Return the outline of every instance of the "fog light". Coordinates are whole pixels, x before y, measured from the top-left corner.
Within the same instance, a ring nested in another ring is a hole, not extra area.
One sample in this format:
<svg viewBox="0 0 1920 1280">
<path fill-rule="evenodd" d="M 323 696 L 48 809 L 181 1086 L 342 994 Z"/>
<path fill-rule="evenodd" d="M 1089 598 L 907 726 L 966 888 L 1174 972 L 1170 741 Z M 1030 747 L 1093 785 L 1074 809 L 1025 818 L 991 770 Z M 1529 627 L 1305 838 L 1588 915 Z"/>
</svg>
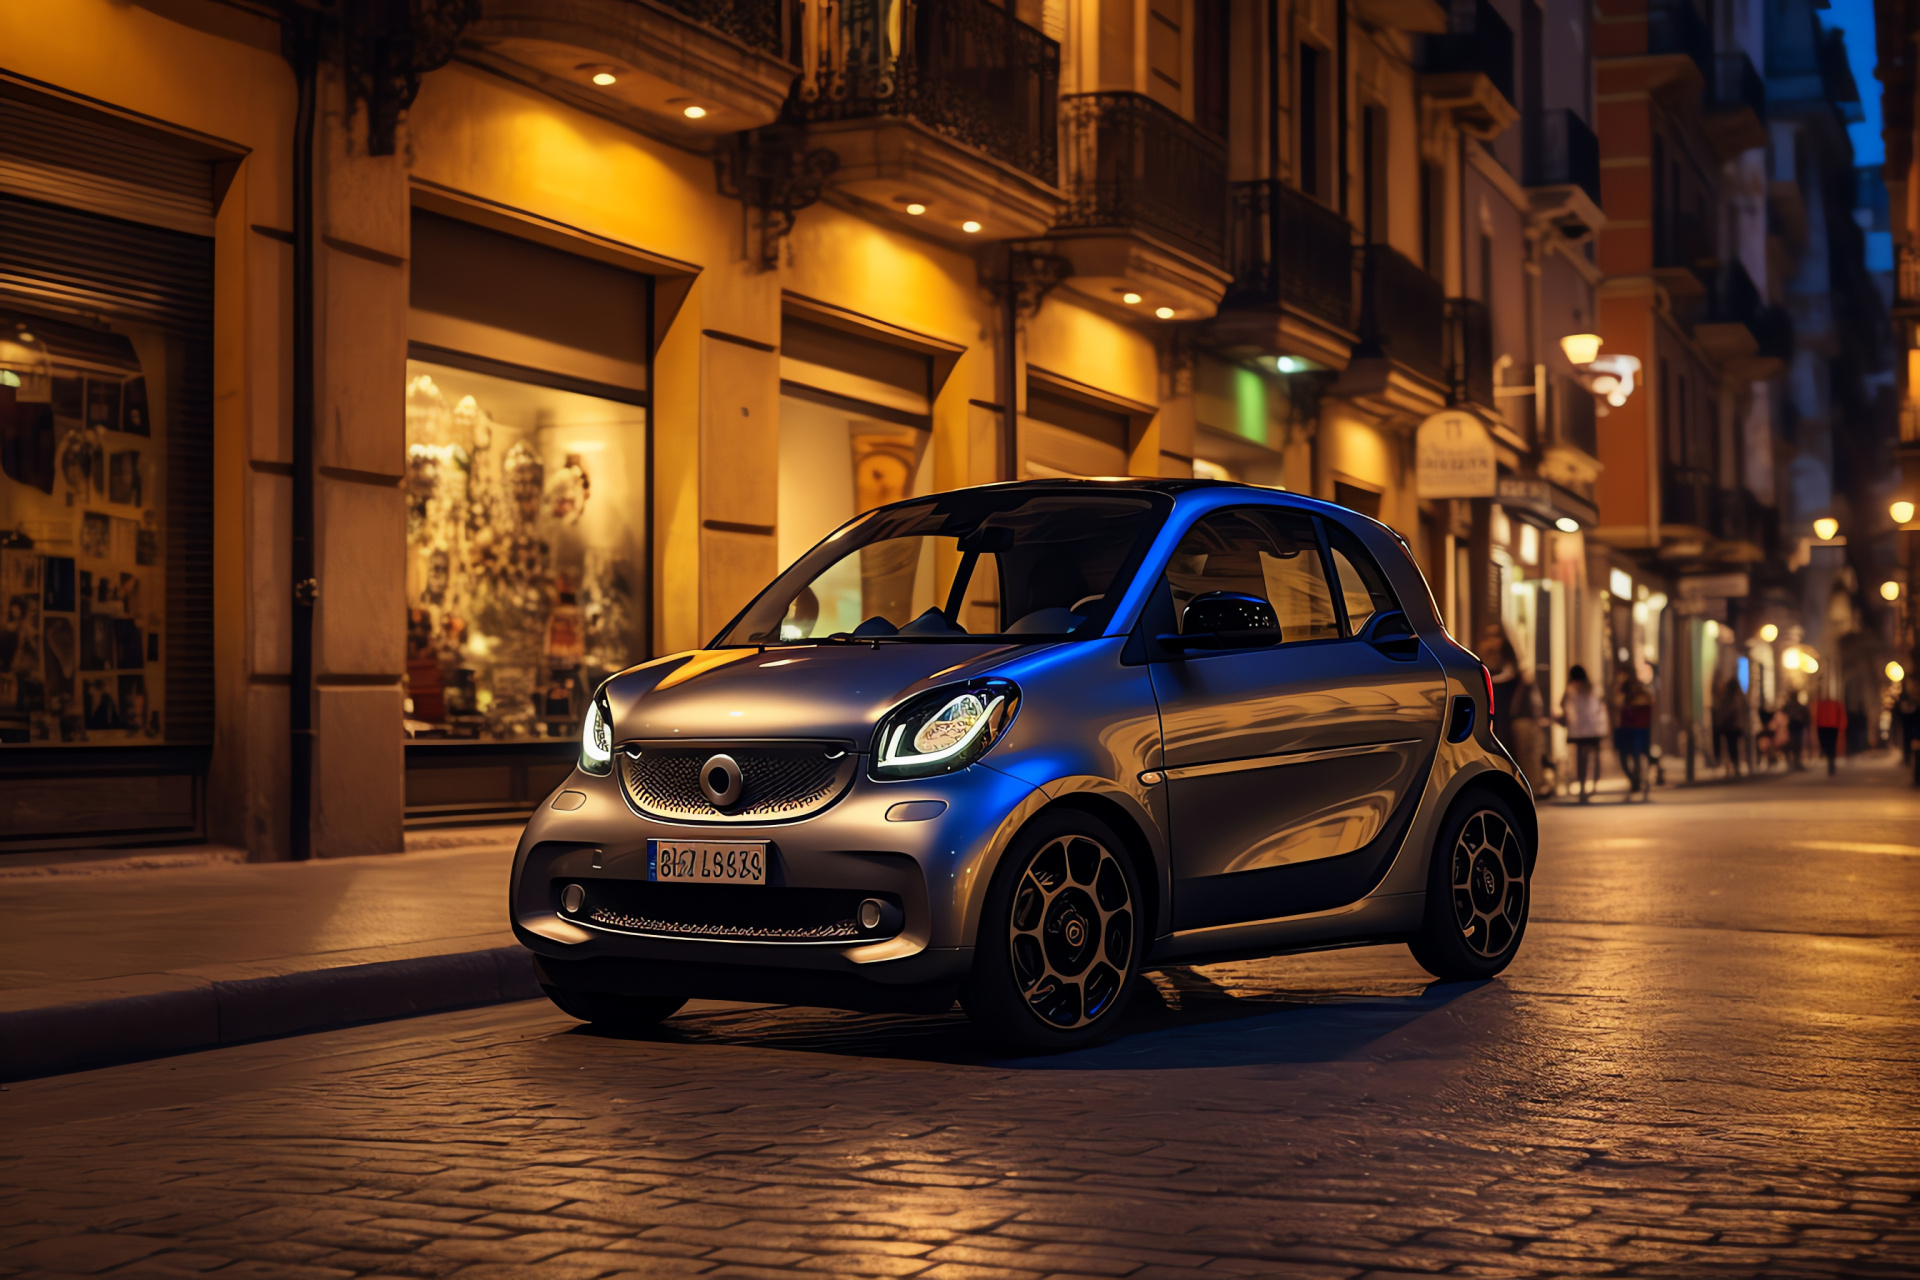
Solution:
<svg viewBox="0 0 1920 1280">
<path fill-rule="evenodd" d="M 863 901 L 858 907 L 858 922 L 863 929 L 872 930 L 879 927 L 883 912 L 883 903 L 879 900 L 870 898 Z"/>
<path fill-rule="evenodd" d="M 567 885 L 562 891 L 561 900 L 563 910 L 569 914 L 577 914 L 581 909 L 584 903 L 585 894 L 582 886 L 576 883 Z"/>
</svg>

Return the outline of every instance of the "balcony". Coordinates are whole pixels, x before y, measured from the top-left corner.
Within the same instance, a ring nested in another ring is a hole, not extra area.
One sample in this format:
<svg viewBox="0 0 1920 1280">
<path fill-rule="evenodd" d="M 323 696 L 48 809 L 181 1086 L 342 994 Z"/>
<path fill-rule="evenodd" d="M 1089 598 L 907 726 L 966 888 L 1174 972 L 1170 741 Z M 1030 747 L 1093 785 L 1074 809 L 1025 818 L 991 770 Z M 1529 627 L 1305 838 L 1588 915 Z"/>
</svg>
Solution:
<svg viewBox="0 0 1920 1280">
<path fill-rule="evenodd" d="M 1372 348 L 1408 369 L 1443 385 L 1449 382 L 1444 335 L 1446 303 L 1442 286 L 1426 271 L 1390 247 L 1371 244 L 1360 249 L 1361 273 L 1359 328 L 1361 348 Z"/>
<path fill-rule="evenodd" d="M 810 145 L 828 147 L 840 158 L 834 185 L 903 216 L 908 204 L 924 205 L 925 214 L 914 218 L 915 228 L 961 242 L 978 242 L 962 225 L 977 221 L 990 239 L 1043 235 L 1057 213 L 1059 45 L 986 0 L 908 0 L 896 7 L 865 0 L 842 3 L 804 6 L 801 27 L 802 68 L 787 115 L 808 125 Z"/>
<path fill-rule="evenodd" d="M 1766 145 L 1768 138 L 1766 128 L 1767 108 L 1765 83 L 1745 52 L 1723 52 L 1715 55 L 1706 103 L 1705 128 L 1718 153 L 1727 160 L 1749 149 Z"/>
<path fill-rule="evenodd" d="M 695 142 L 770 124 L 779 118 L 795 73 L 789 0 L 487 0 L 483 15 L 462 38 L 463 51 L 494 70 L 597 113 L 628 116 L 651 130 L 669 132 Z M 615 77 L 609 85 L 594 85 L 592 76 L 603 73 Z M 684 114 L 688 106 L 699 106 L 705 113 L 695 120 Z"/>
<path fill-rule="evenodd" d="M 1680 538 L 1714 536 L 1716 496 L 1711 474 L 1701 469 L 1668 466 L 1663 469 L 1661 487 L 1661 523 L 1663 530 L 1672 529 Z"/>
<path fill-rule="evenodd" d="M 1224 143 L 1150 98 L 1126 91 L 1067 96 L 1061 101 L 1062 179 L 1068 201 L 1053 230 L 1061 253 L 1074 264 L 1073 287 L 1111 301 L 1117 293 L 1140 292 L 1147 308 L 1170 307 L 1181 320 L 1211 317 L 1231 279 L 1225 268 L 1228 233 L 1229 191 Z"/>
<path fill-rule="evenodd" d="M 1583 190 L 1597 207 L 1601 201 L 1599 150 L 1597 137 L 1585 121 L 1569 108 L 1536 111 L 1533 119 L 1526 162 L 1526 185 L 1530 187 L 1574 186 Z"/>
<path fill-rule="evenodd" d="M 1470 0 L 1450 7 L 1447 34 L 1424 36 L 1420 71 L 1436 75 L 1483 74 L 1509 104 L 1515 102 L 1513 40 L 1511 27 L 1488 0 Z"/>
<path fill-rule="evenodd" d="M 1491 313 L 1487 303 L 1472 298 L 1450 298 L 1445 300 L 1445 359 L 1449 389 L 1448 400 L 1451 405 L 1473 404 L 1490 411 L 1496 409 L 1494 390 Z"/>
<path fill-rule="evenodd" d="M 1647 13 L 1647 53 L 1654 55 L 1675 55 L 1690 58 L 1704 79 L 1711 81 L 1714 76 L 1713 35 L 1691 0 L 1652 0 Z"/>
<path fill-rule="evenodd" d="M 1353 323 L 1353 276 L 1352 229 L 1344 217 L 1284 182 L 1264 180 L 1233 184 L 1232 279 L 1225 305 L 1237 308 L 1293 309 L 1332 329 L 1350 331 Z"/>
</svg>

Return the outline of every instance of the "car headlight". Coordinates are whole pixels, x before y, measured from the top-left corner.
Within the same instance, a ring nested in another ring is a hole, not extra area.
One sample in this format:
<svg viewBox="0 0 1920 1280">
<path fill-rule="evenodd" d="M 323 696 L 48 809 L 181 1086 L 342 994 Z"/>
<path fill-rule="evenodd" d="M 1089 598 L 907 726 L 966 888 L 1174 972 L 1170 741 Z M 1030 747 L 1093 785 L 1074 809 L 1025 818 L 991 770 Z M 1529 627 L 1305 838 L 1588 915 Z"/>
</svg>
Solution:
<svg viewBox="0 0 1920 1280">
<path fill-rule="evenodd" d="M 597 693 L 591 702 L 583 725 L 580 755 L 578 765 L 581 771 L 596 775 L 605 775 L 611 771 L 612 736 L 610 711 L 601 695 Z"/>
<path fill-rule="evenodd" d="M 946 687 L 908 700 L 882 718 L 874 738 L 871 773 L 880 780 L 930 776 L 965 768 L 986 753 L 1011 721 L 1019 701 L 1019 688 L 1005 680 L 980 680 L 958 687 Z"/>
</svg>

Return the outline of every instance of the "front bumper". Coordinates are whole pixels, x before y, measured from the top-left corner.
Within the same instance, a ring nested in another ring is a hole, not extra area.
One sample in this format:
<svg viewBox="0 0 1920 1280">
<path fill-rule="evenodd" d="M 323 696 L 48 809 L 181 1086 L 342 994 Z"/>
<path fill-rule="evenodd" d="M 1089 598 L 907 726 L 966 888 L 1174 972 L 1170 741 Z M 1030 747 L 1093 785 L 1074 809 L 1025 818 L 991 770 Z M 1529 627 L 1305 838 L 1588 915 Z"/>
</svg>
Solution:
<svg viewBox="0 0 1920 1280">
<path fill-rule="evenodd" d="M 516 853 L 509 899 L 515 936 L 537 956 L 546 982 L 577 989 L 877 1008 L 945 1007 L 972 964 L 971 909 L 1011 828 L 1010 819 L 1037 794 L 1032 785 L 977 764 L 952 774 L 907 782 L 877 783 L 860 774 L 838 801 L 807 819 L 754 825 L 678 823 L 643 817 L 627 804 L 616 780 L 575 772 L 560 790 L 585 796 L 578 809 L 561 812 L 548 800 L 529 823 Z M 773 895 L 787 889 L 875 896 L 898 907 L 876 939 L 783 941 L 715 940 L 598 926 L 562 909 L 561 889 L 577 883 L 608 898 L 645 892 L 648 839 L 768 842 L 768 886 L 702 887 L 706 895 Z M 939 815 L 919 821 L 889 821 L 886 813 L 909 801 L 943 801 Z"/>
</svg>

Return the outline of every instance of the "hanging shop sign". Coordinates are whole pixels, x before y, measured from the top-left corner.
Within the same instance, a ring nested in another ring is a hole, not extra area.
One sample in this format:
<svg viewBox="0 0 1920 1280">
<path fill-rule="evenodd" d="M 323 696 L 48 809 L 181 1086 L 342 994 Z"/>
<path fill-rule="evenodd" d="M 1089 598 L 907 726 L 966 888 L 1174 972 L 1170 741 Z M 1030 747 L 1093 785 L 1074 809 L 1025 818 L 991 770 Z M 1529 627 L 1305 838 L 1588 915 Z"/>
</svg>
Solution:
<svg viewBox="0 0 1920 1280">
<path fill-rule="evenodd" d="M 1502 506 L 1512 509 L 1525 510 L 1544 517 L 1551 517 L 1554 513 L 1553 495 L 1549 483 L 1537 478 L 1507 476 L 1497 478 L 1497 497 Z"/>
<path fill-rule="evenodd" d="M 1682 598 L 1713 599 L 1745 598 L 1750 592 L 1750 581 L 1747 573 L 1737 572 L 1682 576 L 1679 581 L 1679 591 Z"/>
<path fill-rule="evenodd" d="M 1420 498 L 1458 498 L 1491 497 L 1497 493 L 1496 455 L 1493 441 L 1483 422 L 1477 416 L 1462 410 L 1446 410 L 1430 416 L 1420 424 L 1416 436 L 1416 489 Z"/>
</svg>

